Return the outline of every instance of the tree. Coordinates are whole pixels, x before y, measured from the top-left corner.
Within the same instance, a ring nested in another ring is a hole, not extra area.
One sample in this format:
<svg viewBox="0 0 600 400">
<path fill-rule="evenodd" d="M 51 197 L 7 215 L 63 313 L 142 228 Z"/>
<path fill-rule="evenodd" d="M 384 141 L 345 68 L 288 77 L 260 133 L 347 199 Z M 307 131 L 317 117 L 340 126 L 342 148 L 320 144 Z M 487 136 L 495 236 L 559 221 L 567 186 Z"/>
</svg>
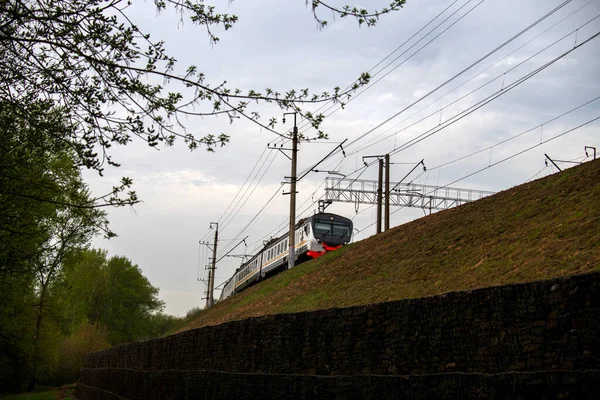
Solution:
<svg viewBox="0 0 600 400">
<path fill-rule="evenodd" d="M 156 333 L 163 333 L 165 321 L 155 316 L 164 308 L 164 303 L 158 299 L 159 289 L 153 286 L 142 273 L 139 267 L 126 258 L 115 256 L 108 259 L 107 252 L 100 250 L 83 250 L 71 257 L 65 262 L 57 294 L 62 304 L 61 308 L 67 316 L 69 326 L 75 327 L 83 321 L 106 327 L 110 344 L 115 344 L 154 337 Z"/>
<path fill-rule="evenodd" d="M 0 102 L 0 126 L 3 136 L 0 146 L 0 272 L 3 304 L 0 313 L 0 333 L 13 366 L 8 375 L 13 374 L 16 383 L 27 375 L 31 377 L 30 386 L 35 383 L 36 371 L 42 357 L 42 333 L 50 333 L 53 329 L 45 329 L 48 315 L 54 309 L 49 304 L 50 291 L 59 274 L 65 256 L 71 252 L 85 247 L 93 235 L 103 230 L 108 232 L 106 214 L 95 206 L 88 190 L 81 178 L 80 169 L 73 164 L 74 153 L 68 142 L 55 140 L 56 136 L 70 131 L 74 128 L 65 121 L 61 110 L 53 107 L 51 102 L 38 101 L 28 105 L 30 110 L 36 110 L 36 121 L 24 119 L 19 113 L 15 113 L 11 103 Z"/>
<path fill-rule="evenodd" d="M 113 144 L 124 145 L 136 137 L 154 146 L 161 142 L 171 146 L 179 136 L 192 150 L 203 144 L 209 151 L 228 142 L 228 135 L 221 133 L 201 136 L 181 123 L 181 117 L 226 115 L 232 123 L 236 118 L 245 118 L 275 133 L 276 117 L 263 123 L 254 105 L 258 103 L 272 103 L 284 110 L 293 110 L 304 116 L 318 132 L 319 137 L 327 136 L 319 128 L 324 117 L 304 110 L 304 104 L 329 101 L 343 102 L 351 96 L 352 92 L 369 81 L 369 75 L 364 73 L 345 91 L 336 86 L 331 92 L 311 93 L 306 89 L 279 91 L 268 87 L 261 91 L 250 89 L 245 91 L 227 86 L 226 82 L 211 82 L 195 65 L 181 69 L 173 57 L 169 56 L 162 41 L 154 41 L 127 18 L 127 8 L 132 3 L 118 0 L 103 1 L 99 0 L 60 1 L 56 0 L 11 0 L 0 3 L 0 72 L 3 78 L 0 84 L 0 100 L 7 101 L 33 124 L 36 120 L 37 110 L 28 105 L 42 99 L 62 108 L 67 114 L 68 120 L 75 129 L 54 137 L 58 141 L 66 141 L 74 149 L 77 164 L 102 172 L 104 164 L 119 165 L 111 157 L 109 149 Z M 215 45 L 219 40 L 214 31 L 220 29 L 230 30 L 238 20 L 238 16 L 217 12 L 214 6 L 205 4 L 203 0 L 155 0 L 154 5 L 159 12 L 173 7 L 192 23 L 204 27 L 211 42 Z M 356 18 L 359 25 L 374 26 L 381 15 L 400 9 L 406 0 L 394 0 L 381 11 L 370 12 L 365 9 L 347 6 L 336 8 L 318 0 L 308 3 L 321 28 L 328 22 L 317 14 L 319 9 L 326 9 L 335 16 Z M 170 92 L 162 85 L 145 82 L 156 82 L 155 78 L 183 84 L 191 91 L 186 93 Z"/>
<path fill-rule="evenodd" d="M 74 382 L 77 380 L 79 371 L 84 365 L 87 353 L 103 350 L 109 347 L 108 334 L 105 328 L 96 324 L 87 322 L 83 322 L 75 331 L 64 339 L 60 345 L 58 374 L 61 382 Z"/>
</svg>

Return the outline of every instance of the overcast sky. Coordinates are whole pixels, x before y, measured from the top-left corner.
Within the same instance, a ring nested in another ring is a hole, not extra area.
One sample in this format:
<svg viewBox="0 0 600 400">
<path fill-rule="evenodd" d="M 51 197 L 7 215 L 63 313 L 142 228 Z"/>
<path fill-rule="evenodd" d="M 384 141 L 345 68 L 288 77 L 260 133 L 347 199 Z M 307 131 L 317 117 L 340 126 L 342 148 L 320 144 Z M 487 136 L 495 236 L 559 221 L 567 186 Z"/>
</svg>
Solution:
<svg viewBox="0 0 600 400">
<path fill-rule="evenodd" d="M 499 191 L 557 171 L 544 165 L 544 153 L 561 160 L 584 159 L 584 146 L 599 146 L 600 123 L 596 121 L 502 163 L 495 163 L 599 116 L 600 100 L 490 150 L 440 168 L 434 167 L 486 148 L 528 130 L 600 96 L 600 38 L 593 39 L 512 89 L 512 84 L 600 31 L 600 0 L 574 0 L 518 38 L 404 112 L 398 113 L 520 32 L 564 1 L 494 0 L 408 0 L 403 10 L 384 16 L 375 28 L 360 27 L 351 19 L 333 19 L 326 13 L 330 26 L 320 31 L 304 0 L 214 2 L 220 11 L 239 15 L 239 21 L 229 32 L 219 31 L 220 42 L 212 47 L 204 30 L 184 21 L 173 10 L 157 15 L 152 2 L 137 3 L 129 9 L 131 18 L 155 39 L 165 40 L 168 51 L 177 58 L 180 72 L 193 63 L 214 85 L 226 80 L 232 88 L 263 90 L 267 87 L 283 92 L 306 87 L 317 93 L 349 85 L 363 72 L 370 70 L 391 53 L 390 57 L 372 71 L 373 81 L 383 78 L 326 119 L 323 127 L 330 141 L 300 144 L 299 171 L 306 169 L 346 138 L 351 145 L 318 167 L 356 177 L 364 156 L 388 153 L 415 137 L 441 125 L 495 93 L 503 95 L 419 143 L 392 156 L 391 181 L 399 180 L 422 158 L 429 171 L 416 170 L 407 180 L 430 185 L 446 185 L 484 167 L 493 166 L 455 183 L 453 187 Z M 123 165 L 106 171 L 104 178 L 88 172 L 84 173 L 95 194 L 103 194 L 122 176 L 131 177 L 143 204 L 110 211 L 111 225 L 120 237 L 108 241 L 98 238 L 93 245 L 130 258 L 159 290 L 168 313 L 182 315 L 192 307 L 204 306 L 205 285 L 196 279 L 207 275 L 208 251 L 198 241 L 213 238 L 208 224 L 219 221 L 221 239 L 234 239 L 276 192 L 274 200 L 240 237 L 250 236 L 233 254 L 251 254 L 257 245 L 286 225 L 290 197 L 281 195 L 280 185 L 289 174 L 290 161 L 279 152 L 265 148 L 279 137 L 241 119 L 230 125 L 225 118 L 188 118 L 186 126 L 200 135 L 223 132 L 231 135 L 231 143 L 212 154 L 200 149 L 190 153 L 182 141 L 171 148 L 151 149 L 138 141 L 114 150 L 114 158 Z M 359 241 L 375 233 L 375 209 L 361 204 L 357 213 L 354 204 L 333 204 L 327 210 L 353 219 Z M 298 212 L 305 217 L 317 210 L 316 202 L 324 193 L 322 184 L 326 174 L 311 173 L 298 184 Z M 218 264 L 216 285 L 229 278 L 241 260 L 228 257 Z M 402 209 L 392 215 L 393 226 L 424 216 L 421 209 Z M 270 106 L 258 106 L 263 121 L 282 112 Z M 408 39 L 450 5 L 449 9 L 406 44 Z M 360 178 L 376 179 L 377 169 L 373 165 Z M 284 134 L 293 126 L 288 119 L 287 124 L 276 128 Z M 383 7 L 385 1 L 368 1 L 364 5 Z M 224 240 L 218 244 L 223 249 L 231 242 Z"/>
</svg>

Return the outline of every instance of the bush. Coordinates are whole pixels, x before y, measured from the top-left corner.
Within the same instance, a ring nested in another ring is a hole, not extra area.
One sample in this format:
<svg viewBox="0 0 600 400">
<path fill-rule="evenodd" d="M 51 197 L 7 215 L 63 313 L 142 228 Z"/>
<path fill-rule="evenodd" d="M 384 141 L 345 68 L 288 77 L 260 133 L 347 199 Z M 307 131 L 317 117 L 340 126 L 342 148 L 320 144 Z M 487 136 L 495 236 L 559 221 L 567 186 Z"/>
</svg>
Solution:
<svg viewBox="0 0 600 400">
<path fill-rule="evenodd" d="M 61 345 L 59 353 L 59 374 L 63 382 L 73 382 L 77 380 L 79 371 L 83 366 L 88 353 L 102 350 L 110 347 L 107 330 L 103 327 L 97 324 L 86 322 L 72 334 L 64 339 Z"/>
</svg>

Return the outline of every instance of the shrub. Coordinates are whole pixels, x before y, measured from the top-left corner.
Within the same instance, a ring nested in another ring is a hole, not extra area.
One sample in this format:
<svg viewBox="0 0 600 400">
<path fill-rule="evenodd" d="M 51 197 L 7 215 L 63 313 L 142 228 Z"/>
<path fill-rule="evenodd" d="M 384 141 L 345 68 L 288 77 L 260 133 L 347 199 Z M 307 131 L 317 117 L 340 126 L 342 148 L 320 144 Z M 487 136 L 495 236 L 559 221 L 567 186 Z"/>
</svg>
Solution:
<svg viewBox="0 0 600 400">
<path fill-rule="evenodd" d="M 61 379 L 65 382 L 73 382 L 77 379 L 79 370 L 83 367 L 86 357 L 88 353 L 105 349 L 110 347 L 107 330 L 104 327 L 97 324 L 86 322 L 72 334 L 64 339 L 60 347 L 59 356 L 59 372 Z"/>
</svg>

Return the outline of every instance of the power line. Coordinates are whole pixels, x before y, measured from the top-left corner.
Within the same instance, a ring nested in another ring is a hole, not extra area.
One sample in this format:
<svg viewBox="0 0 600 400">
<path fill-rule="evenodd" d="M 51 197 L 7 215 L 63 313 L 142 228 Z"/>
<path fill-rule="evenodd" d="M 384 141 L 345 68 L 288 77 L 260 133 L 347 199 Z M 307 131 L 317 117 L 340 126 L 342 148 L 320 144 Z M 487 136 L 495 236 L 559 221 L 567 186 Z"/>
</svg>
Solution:
<svg viewBox="0 0 600 400">
<path fill-rule="evenodd" d="M 531 181 L 535 178 L 544 170 L 548 168 L 548 165 L 546 165 L 535 174 L 530 178 L 529 179 L 524 182 L 527 183 Z"/>
<path fill-rule="evenodd" d="M 218 219 L 216 223 L 220 223 L 223 218 L 234 202 L 238 197 L 242 191 L 248 181 L 253 174 L 256 168 L 262 159 L 265 154 L 267 149 L 265 147 L 260 156 L 257 160 L 252 169 L 246 178 L 244 182 L 225 210 Z M 206 241 L 210 235 L 210 231 L 208 231 L 200 241 Z M 227 214 L 226 219 L 229 215 L 231 214 Z"/>
<path fill-rule="evenodd" d="M 499 146 L 536 130 L 569 114 L 574 112 L 600 99 L 600 95 L 590 100 L 557 116 L 543 122 L 539 124 L 534 127 L 520 133 L 512 136 L 508 138 L 485 148 L 481 149 L 455 159 L 430 168 L 428 170 L 434 170 L 457 162 L 492 149 L 495 147 Z"/>
<path fill-rule="evenodd" d="M 562 3 L 546 14 L 492 50 L 485 55 L 462 70 L 423 96 L 414 102 L 404 108 L 376 126 L 352 141 L 348 144 L 347 148 L 373 132 L 374 131 L 384 125 L 404 112 L 428 97 L 469 70 L 513 41 L 540 23 L 572 1 L 573 0 L 567 0 Z"/>
<path fill-rule="evenodd" d="M 496 162 L 492 163 L 487 166 L 454 181 L 441 187 L 444 187 L 452 185 L 462 180 L 470 177 L 487 169 L 497 165 L 504 162 L 544 144 L 554 140 L 572 132 L 581 128 L 588 125 L 593 122 L 600 119 L 600 115 L 583 123 L 577 126 L 552 137 L 541 142 L 509 156 Z"/>
<path fill-rule="evenodd" d="M 254 186 L 250 193 L 245 199 L 239 208 L 235 211 L 236 212 L 227 219 L 223 221 L 223 227 L 220 229 L 224 230 L 238 214 L 250 198 L 266 174 L 269 170 L 272 164 L 276 158 L 276 154 L 274 154 L 269 163 L 263 171 L 262 174 Z M 248 191 L 258 176 L 261 170 L 259 170 L 251 183 L 246 189 L 244 196 Z M 267 163 L 268 157 L 266 157 L 263 166 Z M 242 197 L 240 197 L 236 206 L 240 203 Z"/>
<path fill-rule="evenodd" d="M 555 42 L 549 46 L 511 68 L 503 73 L 499 74 L 496 78 L 489 81 L 485 84 L 478 87 L 467 94 L 454 101 L 439 108 L 439 109 L 414 123 L 379 140 L 376 139 L 406 121 L 413 117 L 470 82 L 474 79 L 500 63 L 538 38 L 569 18 L 594 1 L 595 0 L 591 0 L 531 39 L 519 47 L 484 69 L 475 74 L 470 78 L 461 84 L 457 86 L 445 94 L 439 97 L 398 123 L 373 138 L 360 148 L 350 153 L 349 156 L 355 154 L 392 137 L 398 134 L 430 117 L 442 112 L 446 108 L 454 104 L 486 86 L 525 63 L 537 55 L 595 20 L 598 16 L 587 22 Z"/>
<path fill-rule="evenodd" d="M 280 189 L 285 185 L 282 183 L 273 194 L 271 197 L 255 215 L 246 225 L 235 237 L 236 239 L 240 237 L 245 231 L 260 215 L 265 209 L 273 200 L 277 195 L 278 194 Z M 219 255 L 221 255 L 226 251 L 228 246 L 226 246 L 226 248 L 222 250 L 221 251 Z"/>
<path fill-rule="evenodd" d="M 439 187 L 440 188 L 444 188 L 463 180 L 473 176 L 481 172 L 493 167 L 497 165 L 520 155 L 544 144 L 566 135 L 600 119 L 600 116 L 598 116 L 570 129 L 552 137 L 530 147 L 518 152 L 498 161 L 464 176 L 451 182 Z M 375 221 L 369 225 L 359 230 L 359 233 L 367 229 L 375 224 Z M 401 210 L 405 206 L 402 206 L 390 214 L 392 215 Z M 430 195 L 433 191 L 428 192 L 424 196 Z"/>
<path fill-rule="evenodd" d="M 540 72 L 544 70 L 575 50 L 588 43 L 600 35 L 600 32 L 598 32 L 592 36 L 578 45 L 577 45 L 524 76 L 518 79 L 506 87 L 502 88 L 498 91 L 470 107 L 455 115 L 441 125 L 425 132 L 406 142 L 398 148 L 389 153 L 393 155 L 405 150 L 426 139 L 469 115 L 480 108 L 508 92 L 526 81 Z"/>
<path fill-rule="evenodd" d="M 566 0 L 531 24 L 491 51 L 489 52 L 478 60 L 467 67 L 431 91 L 389 118 L 350 142 L 345 148 L 348 148 L 390 121 L 396 117 L 428 97 L 435 92 L 475 66 L 513 41 L 527 32 L 572 1 L 573 0 Z M 351 155 L 356 153 L 356 151 L 349 154 Z M 369 166 L 373 164 L 372 162 Z"/>
<path fill-rule="evenodd" d="M 276 236 L 286 228 L 290 220 L 286 219 L 282 223 L 278 224 L 275 228 L 265 235 L 256 241 L 251 243 L 249 247 L 252 247 L 257 244 L 263 241 L 267 237 L 272 236 L 270 237 Z M 298 208 L 302 208 L 317 192 L 324 184 L 323 180 L 319 185 L 298 207 Z M 311 204 L 298 214 L 300 218 L 319 200 L 311 202 Z M 345 158 L 343 158 L 334 169 L 339 169 L 345 160 Z M 251 251 L 254 252 L 256 248 Z"/>
<path fill-rule="evenodd" d="M 415 33 L 401 44 L 394 50 L 381 60 L 369 70 L 366 72 L 370 73 L 381 64 L 409 42 L 425 29 L 450 8 L 459 1 L 457 0 L 453 2 Z M 314 114 L 318 112 L 322 109 L 327 106 L 326 102 L 319 107 L 312 113 Z M 349 85 L 343 90 L 346 91 L 359 81 L 355 80 L 352 84 Z M 372 75 L 374 77 L 390 65 L 391 64 L 387 64 L 384 68 Z M 308 124 L 303 121 L 298 128 L 303 129 Z M 331 107 L 330 108 L 324 111 L 328 111 Z M 358 93 L 355 97 L 359 95 Z"/>
<path fill-rule="evenodd" d="M 597 37 L 600 33 L 600 31 L 583 42 L 564 53 L 528 74 L 515 81 L 510 85 L 489 96 L 472 106 L 456 114 L 452 117 L 444 122 L 445 125 L 439 125 L 426 131 L 425 132 L 410 140 L 400 147 L 394 150 L 389 154 L 396 154 L 431 136 L 461 119 L 469 115 L 473 112 L 482 107 L 513 88 L 517 86 L 554 63 L 576 49 Z M 373 165 L 377 161 L 375 161 L 367 165 L 369 166 Z"/>
<path fill-rule="evenodd" d="M 572 0 L 566 0 L 566 1 L 522 31 L 477 61 L 473 64 L 462 71 L 457 75 L 444 83 L 436 89 L 409 106 L 399 113 L 375 127 L 366 133 L 353 140 L 349 145 L 353 144 L 381 126 L 388 122 L 405 110 L 409 108 L 453 80 L 453 79 L 467 71 L 477 64 L 509 43 L 513 40 L 520 36 L 558 10 L 567 4 Z M 441 35 L 467 15 L 483 2 L 485 0 L 482 0 L 478 3 L 450 25 L 401 63 L 405 62 Z M 427 34 L 399 56 L 394 59 L 392 63 L 408 51 L 431 33 L 459 11 L 471 1 L 470 0 L 462 6 L 434 28 Z M 431 22 L 423 28 L 409 39 L 410 40 L 431 23 Z M 400 66 L 401 64 L 384 75 L 384 77 Z M 390 65 L 390 63 L 377 73 L 382 71 Z M 384 78 L 380 78 L 378 81 L 374 82 L 371 86 L 379 81 Z M 440 14 L 433 19 L 437 19 Z M 381 62 L 376 65 L 376 66 L 381 64 Z M 442 13 L 446 11 L 447 7 Z"/>
<path fill-rule="evenodd" d="M 265 148 L 256 162 L 254 166 L 248 175 L 245 181 L 229 204 L 225 211 L 221 215 L 217 221 L 219 224 L 223 218 L 223 223 L 222 230 L 224 230 L 243 207 L 254 192 L 256 188 L 270 167 L 276 157 L 274 155 L 271 161 L 254 187 L 248 196 L 232 217 L 230 217 L 245 196 L 248 191 L 253 184 L 265 165 L 269 158 L 269 154 L 267 154 L 258 170 L 256 168 L 266 153 L 267 148 Z M 246 184 L 255 171 L 256 170 L 254 177 L 241 196 L 240 195 Z M 209 231 L 202 240 L 206 240 L 210 235 Z M 232 209 L 231 206 L 235 201 L 235 205 Z M 227 212 L 231 207 L 231 210 L 228 214 Z"/>
<path fill-rule="evenodd" d="M 485 0 L 482 0 L 457 20 L 407 58 L 374 82 L 371 83 L 358 93 L 348 100 L 345 104 L 349 103 L 380 81 L 421 51 L 422 49 L 426 47 L 455 24 L 463 18 Z M 473 0 L 469 0 L 464 4 L 431 30 L 424 36 L 389 63 L 379 71 L 375 73 L 373 77 L 377 76 L 381 72 L 396 61 L 407 52 L 424 39 Z M 371 71 L 394 53 L 427 27 L 453 5 L 457 2 L 455 1 L 416 33 L 414 34 L 405 42 L 369 71 Z M 337 108 L 327 115 L 328 117 L 343 107 L 337 103 L 334 103 L 328 107 L 325 111 L 326 112 L 337 106 Z"/>
<path fill-rule="evenodd" d="M 257 160 L 252 169 L 246 178 L 244 182 L 238 191 L 225 210 L 221 215 L 217 221 L 217 222 L 221 222 L 221 221 L 223 217 L 227 212 L 228 211 L 235 200 L 240 194 L 243 188 L 246 184 L 254 172 L 260 161 L 265 154 L 267 150 L 266 146 Z"/>
<path fill-rule="evenodd" d="M 567 0 L 558 6 L 518 33 L 490 52 L 468 67 L 464 69 L 460 72 L 430 92 L 402 110 L 362 135 L 355 139 L 346 146 L 346 148 L 357 142 L 371 133 L 391 120 L 402 113 L 418 103 L 424 99 L 461 75 L 465 72 L 471 69 L 471 68 L 499 50 L 540 23 L 559 10 L 572 0 Z M 497 79 L 492 80 L 486 84 L 481 86 L 475 90 L 459 99 L 441 108 L 443 109 L 455 103 L 483 87 L 493 82 Z M 583 6 L 579 8 L 574 12 L 569 15 L 542 33 L 542 34 L 567 18 L 589 4 L 589 2 Z M 396 135 L 404 130 L 409 128 L 417 123 L 415 123 L 393 134 L 388 136 L 386 139 L 392 136 Z M 518 65 L 514 67 L 499 76 L 504 76 L 504 75 L 530 59 L 528 59 Z M 436 114 L 441 111 L 439 110 L 416 122 L 418 123 L 431 116 Z M 353 152 L 348 155 L 353 155 L 366 148 L 371 146 L 367 146 Z M 589 21 L 578 28 L 579 29 L 588 24 L 597 18 L 597 17 Z M 450 92 L 438 99 L 439 100 L 458 88 L 458 87 Z M 429 105 L 420 110 L 416 113 L 410 116 L 413 116 L 427 107 L 432 104 Z M 501 61 L 501 60 L 494 64 L 494 65 Z M 541 34 L 536 37 L 537 39 Z M 473 76 L 469 81 L 474 78 Z M 383 140 L 381 140 L 376 143 L 378 143 Z M 394 151 L 396 148 L 394 145 Z M 540 53 L 538 52 L 536 55 Z"/>
</svg>

